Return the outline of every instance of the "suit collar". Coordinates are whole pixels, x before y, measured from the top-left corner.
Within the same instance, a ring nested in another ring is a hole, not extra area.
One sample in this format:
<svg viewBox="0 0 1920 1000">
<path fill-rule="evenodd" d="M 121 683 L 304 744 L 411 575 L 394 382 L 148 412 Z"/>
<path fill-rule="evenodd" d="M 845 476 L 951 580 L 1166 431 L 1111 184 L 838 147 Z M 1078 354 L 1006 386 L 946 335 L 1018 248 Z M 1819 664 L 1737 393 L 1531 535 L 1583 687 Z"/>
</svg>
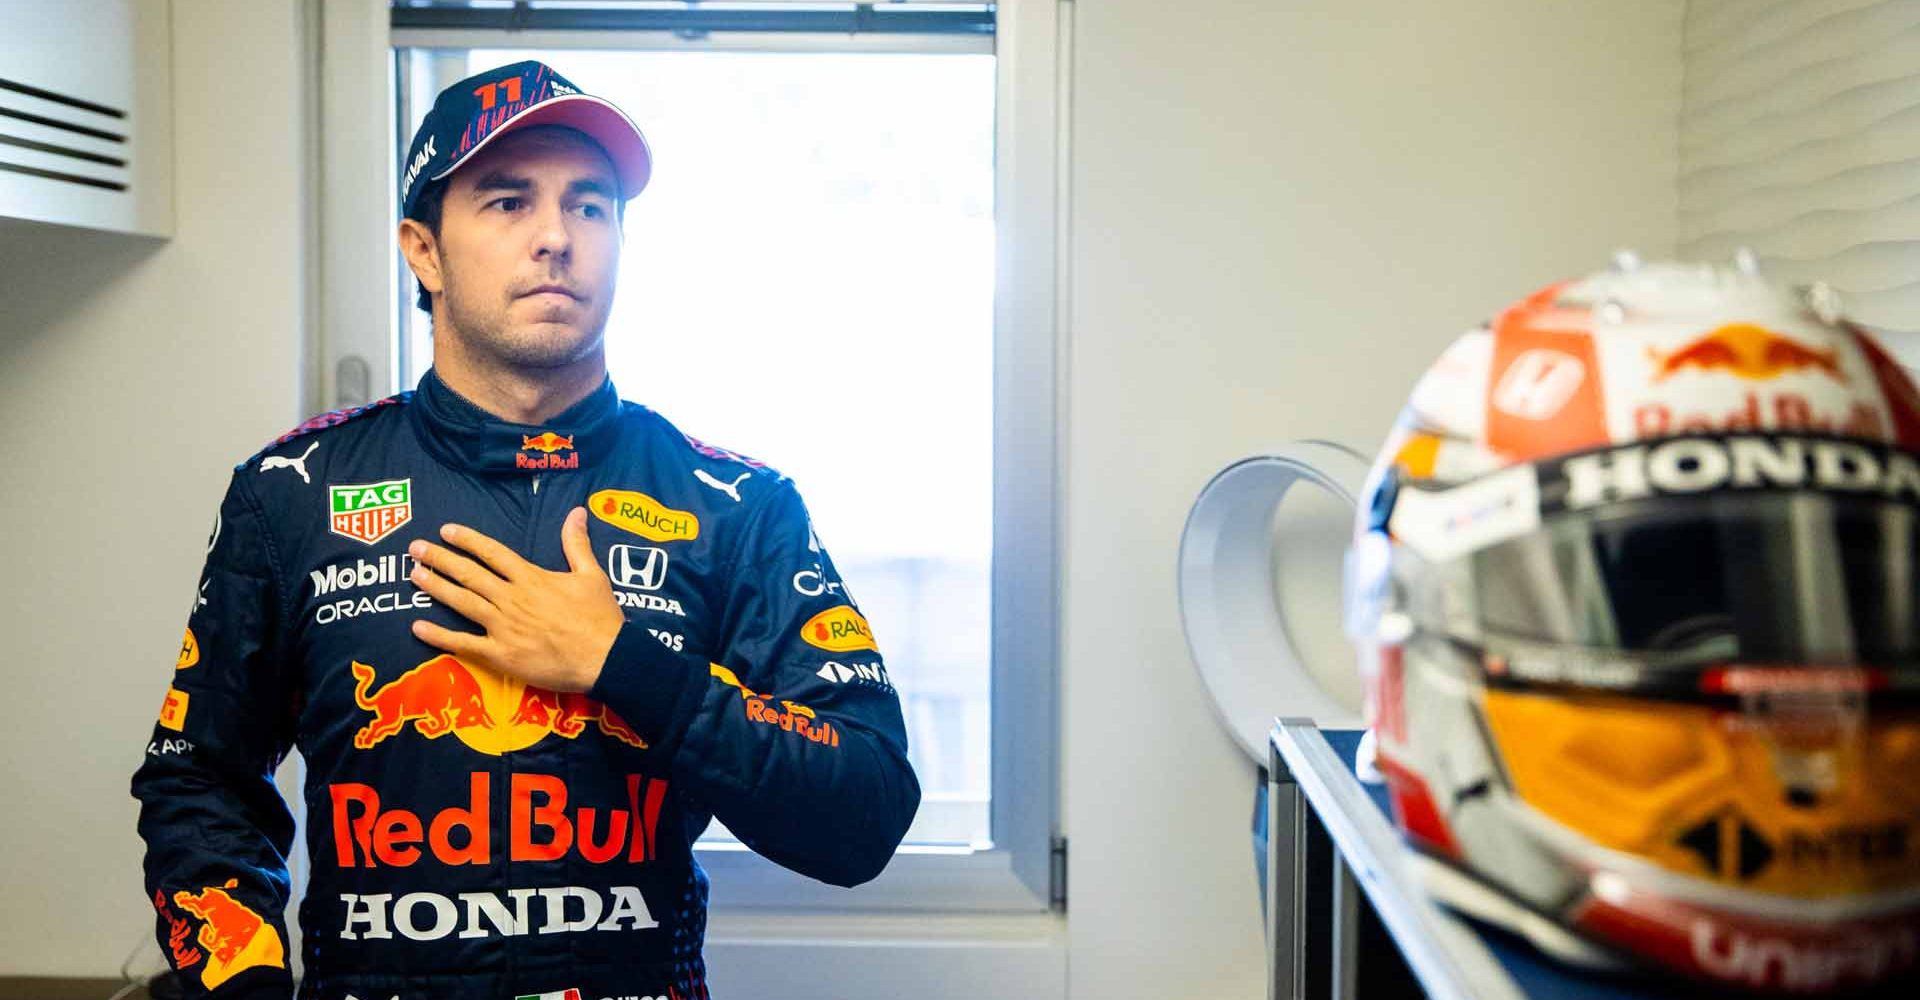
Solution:
<svg viewBox="0 0 1920 1000">
<path fill-rule="evenodd" d="M 597 389 L 545 423 L 533 425 L 503 420 L 457 393 L 431 368 L 421 377 L 411 409 L 424 446 L 447 464 L 472 471 L 502 474 L 564 473 L 587 468 L 605 459 L 617 444 L 621 428 L 621 401 L 610 378 L 604 378 Z"/>
</svg>

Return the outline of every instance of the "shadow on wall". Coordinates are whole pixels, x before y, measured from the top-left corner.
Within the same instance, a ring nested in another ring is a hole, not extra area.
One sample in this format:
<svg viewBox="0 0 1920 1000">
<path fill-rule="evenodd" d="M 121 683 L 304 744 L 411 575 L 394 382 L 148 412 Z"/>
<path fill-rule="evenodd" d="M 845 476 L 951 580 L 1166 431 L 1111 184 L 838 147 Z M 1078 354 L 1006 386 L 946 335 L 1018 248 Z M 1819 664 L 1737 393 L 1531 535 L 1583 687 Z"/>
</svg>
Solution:
<svg viewBox="0 0 1920 1000">
<path fill-rule="evenodd" d="M 61 319 L 84 302 L 111 289 L 168 243 L 164 240 L 0 218 L 0 351 L 13 354 L 60 324 Z"/>
</svg>

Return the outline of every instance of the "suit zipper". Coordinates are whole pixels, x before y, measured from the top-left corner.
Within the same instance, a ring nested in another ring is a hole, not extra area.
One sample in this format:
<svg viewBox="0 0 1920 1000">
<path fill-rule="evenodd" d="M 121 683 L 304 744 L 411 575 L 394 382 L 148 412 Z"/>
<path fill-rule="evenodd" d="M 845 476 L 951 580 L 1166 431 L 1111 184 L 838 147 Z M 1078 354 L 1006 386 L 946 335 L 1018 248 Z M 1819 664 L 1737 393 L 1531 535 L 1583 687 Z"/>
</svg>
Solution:
<svg viewBox="0 0 1920 1000">
<path fill-rule="evenodd" d="M 531 497 L 527 510 L 526 544 L 523 552 L 525 557 L 531 559 L 537 550 L 539 540 L 540 510 L 539 494 L 542 476 L 534 473 L 531 477 Z"/>
</svg>

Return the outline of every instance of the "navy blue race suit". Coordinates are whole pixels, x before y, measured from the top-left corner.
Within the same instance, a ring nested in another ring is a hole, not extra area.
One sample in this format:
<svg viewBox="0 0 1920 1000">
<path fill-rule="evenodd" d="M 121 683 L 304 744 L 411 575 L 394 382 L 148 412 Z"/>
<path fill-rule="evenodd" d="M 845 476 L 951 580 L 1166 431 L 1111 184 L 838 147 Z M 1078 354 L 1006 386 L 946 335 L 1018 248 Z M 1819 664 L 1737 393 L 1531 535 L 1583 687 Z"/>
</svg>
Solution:
<svg viewBox="0 0 1920 1000">
<path fill-rule="evenodd" d="M 919 805 L 900 707 L 871 633 L 818 542 L 794 485 L 768 467 L 688 438 L 652 410 L 620 399 L 610 381 L 551 421 L 534 427 L 496 420 L 428 372 L 416 391 L 310 420 L 237 467 L 219 512 L 172 684 L 132 790 L 139 800 L 148 902 L 155 910 L 160 944 L 194 996 L 287 997 L 294 994 L 282 923 L 295 823 L 272 778 L 290 747 L 303 754 L 311 880 L 300 908 L 305 999 L 511 998 L 531 994 L 705 998 L 702 946 L 708 883 L 690 848 L 714 816 L 765 858 L 827 883 L 852 887 L 886 866 Z M 463 632 L 480 629 L 409 583 L 406 544 L 457 521 L 503 542 L 537 565 L 562 571 L 561 525 L 570 508 L 586 505 L 594 556 L 608 572 L 626 618 L 595 686 L 583 694 L 556 694 L 462 662 L 414 638 L 409 623 L 422 617 Z"/>
</svg>

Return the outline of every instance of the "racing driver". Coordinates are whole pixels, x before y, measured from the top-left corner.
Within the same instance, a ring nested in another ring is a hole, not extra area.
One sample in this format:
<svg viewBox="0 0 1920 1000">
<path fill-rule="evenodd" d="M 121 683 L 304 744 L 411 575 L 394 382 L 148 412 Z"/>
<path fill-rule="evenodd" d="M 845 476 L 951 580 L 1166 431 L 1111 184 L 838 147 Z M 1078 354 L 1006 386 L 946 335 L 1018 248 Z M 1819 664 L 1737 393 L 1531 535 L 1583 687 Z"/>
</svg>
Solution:
<svg viewBox="0 0 1920 1000">
<path fill-rule="evenodd" d="M 603 340 L 621 246 L 623 205 L 648 182 L 650 150 L 628 117 L 537 62 L 519 62 L 458 82 L 437 97 L 402 164 L 400 242 L 434 322 L 435 364 L 413 391 L 306 421 L 236 468 L 216 518 L 185 637 L 147 754 L 132 783 L 160 944 L 189 996 L 286 999 L 295 993 L 284 922 L 295 823 L 272 778 L 290 747 L 303 754 L 309 881 L 299 909 L 304 998 L 704 997 L 705 876 L 690 847 L 714 817 L 753 850 L 794 871 L 843 887 L 871 880 L 887 865 L 919 805 L 901 712 L 870 629 L 819 544 L 793 483 L 768 467 L 686 436 L 653 411 L 620 398 L 605 371 Z"/>
</svg>

